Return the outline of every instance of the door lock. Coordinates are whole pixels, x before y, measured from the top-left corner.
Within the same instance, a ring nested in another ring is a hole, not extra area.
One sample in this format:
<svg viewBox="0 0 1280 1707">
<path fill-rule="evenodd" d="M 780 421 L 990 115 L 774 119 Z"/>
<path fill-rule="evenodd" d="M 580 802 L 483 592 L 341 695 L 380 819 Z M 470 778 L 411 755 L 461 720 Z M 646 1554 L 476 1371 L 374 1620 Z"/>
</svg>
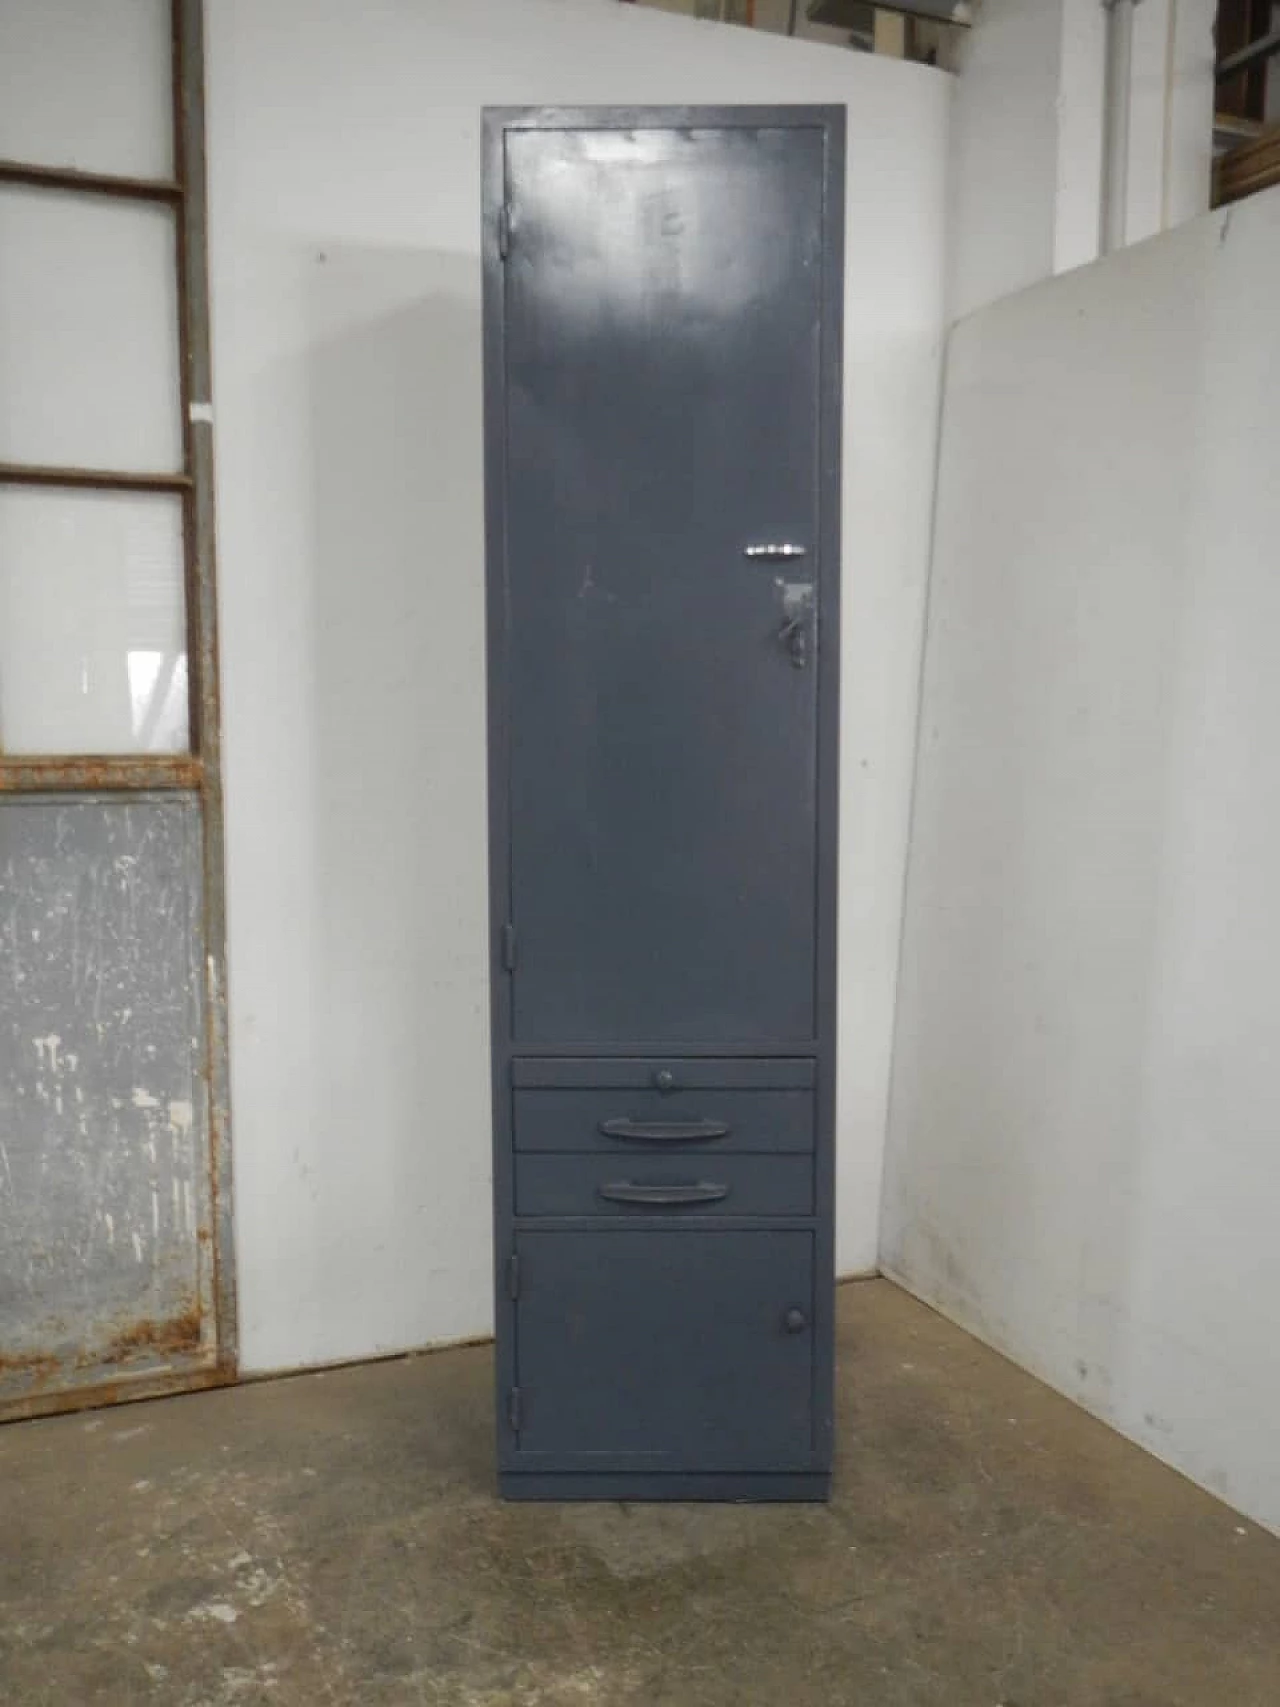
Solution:
<svg viewBox="0 0 1280 1707">
<path fill-rule="evenodd" d="M 803 616 L 796 615 L 786 619 L 777 631 L 777 639 L 788 650 L 793 667 L 803 669 L 807 666 L 809 646 L 807 623 Z"/>
</svg>

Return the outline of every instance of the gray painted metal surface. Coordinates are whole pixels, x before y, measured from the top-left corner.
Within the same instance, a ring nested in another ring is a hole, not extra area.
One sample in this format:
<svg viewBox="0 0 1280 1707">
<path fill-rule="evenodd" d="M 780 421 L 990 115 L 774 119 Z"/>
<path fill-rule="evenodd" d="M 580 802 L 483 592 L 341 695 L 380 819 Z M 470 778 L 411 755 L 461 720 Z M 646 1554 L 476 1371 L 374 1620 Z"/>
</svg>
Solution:
<svg viewBox="0 0 1280 1707">
<path fill-rule="evenodd" d="M 510 246 L 507 268 L 507 582 L 511 630 L 511 891 L 517 950 L 512 1036 L 519 1047 L 648 1039 L 663 1043 L 810 1040 L 815 1030 L 815 953 L 817 669 L 806 663 L 817 619 L 817 479 L 823 132 L 816 128 L 515 132 L 506 143 Z M 755 543 L 796 541 L 810 554 L 795 562 L 748 557 Z"/>
<path fill-rule="evenodd" d="M 772 1214 L 807 1216 L 813 1212 L 812 1162 L 805 1156 L 723 1153 L 711 1154 L 669 1150 L 661 1154 L 635 1153 L 610 1157 L 571 1154 L 521 1155 L 516 1162 L 516 1211 L 519 1216 L 601 1215 L 652 1216 L 654 1211 L 704 1213 L 728 1216 Z"/>
<path fill-rule="evenodd" d="M 189 798 L 152 796 L 126 799 L 11 798 L 0 803 L 0 1348 L 0 1401 L 27 1399 L 109 1366 L 113 1377 L 202 1362 L 213 1337 L 209 1131 L 205 1085 L 196 1068 L 203 1054 L 202 861 L 198 804 Z"/>
<path fill-rule="evenodd" d="M 485 171 L 486 418 L 499 1486 L 517 1498 L 824 1498 L 831 1460 L 839 442 L 844 122 L 835 108 L 535 110 L 488 115 Z"/>
<path fill-rule="evenodd" d="M 560 1233 L 530 1227 L 516 1235 L 521 1264 L 520 1352 L 522 1365 L 519 1460 L 528 1471 L 573 1470 L 588 1457 L 598 1471 L 793 1472 L 815 1466 L 811 1394 L 814 1342 L 808 1331 L 786 1331 L 787 1308 L 810 1312 L 813 1235 L 800 1229 L 657 1230 L 628 1224 L 617 1228 Z M 672 1369 L 689 1372 L 687 1378 L 673 1382 Z"/>
<path fill-rule="evenodd" d="M 567 1087 L 514 1091 L 514 1141 L 516 1150 L 561 1153 L 592 1151 L 614 1155 L 654 1153 L 714 1155 L 729 1147 L 737 1154 L 811 1152 L 814 1146 L 814 1101 L 811 1091 L 782 1089 L 661 1090 L 650 1085 L 619 1092 Z"/>
</svg>

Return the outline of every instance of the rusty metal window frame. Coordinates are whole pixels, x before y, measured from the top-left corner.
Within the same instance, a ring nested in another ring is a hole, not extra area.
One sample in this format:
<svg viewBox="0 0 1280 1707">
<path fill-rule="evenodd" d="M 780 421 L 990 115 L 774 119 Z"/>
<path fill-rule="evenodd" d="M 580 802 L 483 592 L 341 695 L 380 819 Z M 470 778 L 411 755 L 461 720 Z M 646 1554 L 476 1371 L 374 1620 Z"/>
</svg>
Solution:
<svg viewBox="0 0 1280 1707">
<path fill-rule="evenodd" d="M 219 701 L 204 91 L 203 0 L 170 0 L 173 179 L 136 178 L 0 159 L 0 183 L 92 196 L 168 204 L 175 210 L 182 466 L 180 472 L 118 471 L 0 462 L 0 484 L 176 494 L 182 498 L 184 575 L 189 691 L 189 752 L 180 754 L 0 756 L 0 794 L 135 794 L 160 790 L 187 791 L 199 801 L 202 840 L 206 1033 L 202 1069 L 208 1089 L 213 1238 L 214 1364 L 72 1390 L 2 1408 L 5 1418 L 207 1386 L 235 1379 L 239 1363 L 232 1236 L 224 860 L 224 824 Z"/>
<path fill-rule="evenodd" d="M 187 753 L 125 756 L 0 754 L 0 792 L 150 788 L 199 789 L 210 761 L 217 767 L 215 610 L 203 611 L 202 582 L 213 575 L 212 510 L 205 504 L 210 525 L 207 538 L 200 533 L 200 487 L 212 481 L 207 269 L 204 178 L 202 6 L 171 0 L 172 143 L 175 172 L 173 179 L 136 178 L 0 158 L 0 183 L 74 195 L 168 204 L 175 211 L 180 405 L 183 465 L 179 472 L 126 471 L 0 462 L 0 485 L 58 487 L 107 492 L 124 491 L 178 495 L 183 501 L 184 583 L 189 670 L 189 737 Z M 215 698 L 206 700 L 210 681 Z"/>
</svg>

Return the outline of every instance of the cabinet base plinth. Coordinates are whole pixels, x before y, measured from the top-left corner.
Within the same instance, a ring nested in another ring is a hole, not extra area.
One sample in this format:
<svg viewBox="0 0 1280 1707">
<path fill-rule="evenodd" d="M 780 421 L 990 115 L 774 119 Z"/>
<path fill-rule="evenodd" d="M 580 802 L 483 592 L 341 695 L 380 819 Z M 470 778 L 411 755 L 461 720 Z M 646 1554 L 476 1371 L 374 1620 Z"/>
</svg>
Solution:
<svg viewBox="0 0 1280 1707">
<path fill-rule="evenodd" d="M 577 1473 L 505 1472 L 499 1475 L 499 1495 L 508 1500 L 573 1501 L 577 1500 L 726 1502 L 747 1503 L 772 1502 L 826 1502 L 830 1496 L 831 1478 L 828 1472 L 764 1473 L 637 1473 L 623 1472 Z"/>
</svg>

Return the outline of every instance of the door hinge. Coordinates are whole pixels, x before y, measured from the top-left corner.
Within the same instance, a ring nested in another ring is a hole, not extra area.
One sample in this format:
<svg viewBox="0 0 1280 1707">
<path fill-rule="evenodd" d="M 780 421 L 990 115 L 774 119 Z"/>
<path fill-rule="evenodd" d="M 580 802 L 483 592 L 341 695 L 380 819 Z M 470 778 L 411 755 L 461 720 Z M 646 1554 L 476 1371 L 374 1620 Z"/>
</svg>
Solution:
<svg viewBox="0 0 1280 1707">
<path fill-rule="evenodd" d="M 514 1252 L 509 1255 L 507 1262 L 507 1290 L 509 1298 L 513 1301 L 518 1300 L 520 1293 L 520 1264 L 519 1255 Z"/>
<path fill-rule="evenodd" d="M 509 257 L 511 242 L 511 218 L 509 206 L 505 203 L 498 209 L 497 224 L 498 248 L 500 257 L 505 261 Z"/>
<path fill-rule="evenodd" d="M 512 1386 L 508 1392 L 507 1415 L 510 1428 L 513 1433 L 519 1433 L 522 1426 L 522 1398 L 521 1389 L 517 1386 Z"/>
<path fill-rule="evenodd" d="M 517 964 L 517 947 L 515 926 L 511 923 L 507 923 L 502 929 L 502 956 L 504 969 L 508 972 L 514 972 Z"/>
</svg>

